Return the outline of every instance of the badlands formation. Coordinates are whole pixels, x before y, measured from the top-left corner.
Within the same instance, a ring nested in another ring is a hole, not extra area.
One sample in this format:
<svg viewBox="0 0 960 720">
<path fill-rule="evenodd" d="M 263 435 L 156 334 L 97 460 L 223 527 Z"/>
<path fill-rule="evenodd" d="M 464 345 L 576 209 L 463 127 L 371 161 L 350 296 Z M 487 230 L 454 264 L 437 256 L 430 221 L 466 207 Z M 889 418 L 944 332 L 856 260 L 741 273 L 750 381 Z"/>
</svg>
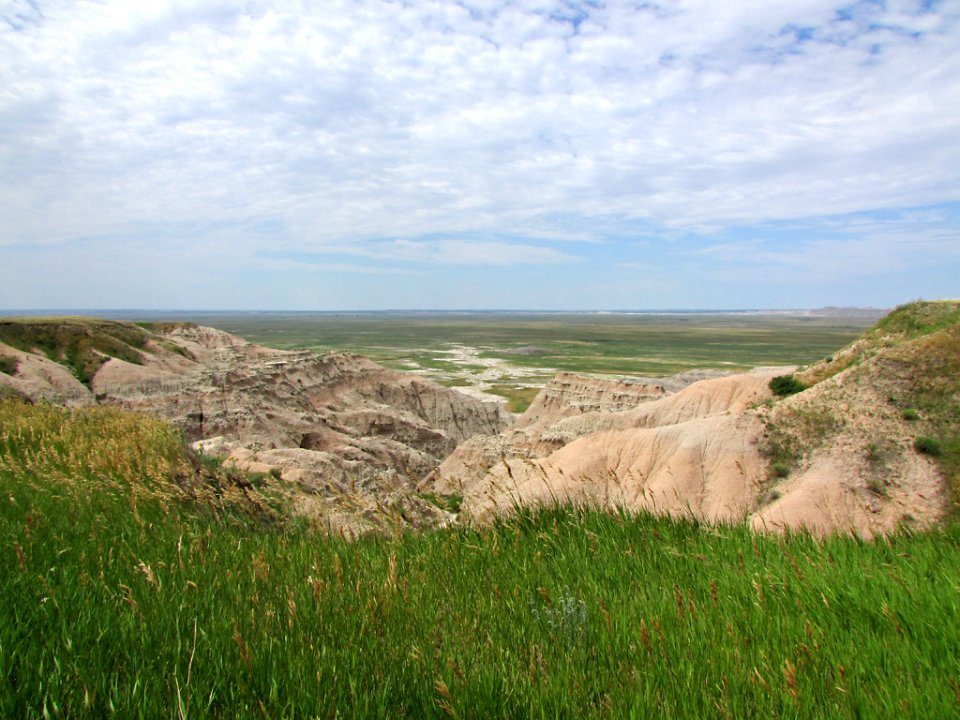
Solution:
<svg viewBox="0 0 960 720">
<path fill-rule="evenodd" d="M 415 493 L 414 481 L 432 471 L 462 440 L 480 433 L 496 433 L 504 427 L 508 416 L 497 403 L 482 402 L 413 375 L 388 370 L 363 357 L 345 353 L 286 352 L 258 346 L 215 329 L 186 324 L 159 324 L 148 329 L 124 323 L 68 319 L 54 323 L 0 322 L 0 341 L 5 337 L 20 347 L 0 342 L 0 357 L 17 366 L 12 375 L 0 372 L 0 393 L 16 393 L 29 399 L 79 406 L 103 403 L 153 414 L 174 423 L 202 454 L 217 456 L 244 471 L 277 475 L 292 493 L 296 509 L 333 531 L 356 534 L 401 523 L 421 528 L 447 524 L 453 516 Z"/>
<path fill-rule="evenodd" d="M 589 377 L 560 372 L 521 416 L 513 418 L 498 406 L 408 374 L 388 370 L 358 355 L 279 351 L 256 346 L 217 330 L 186 324 L 159 324 L 148 329 L 108 321 L 65 320 L 24 331 L 24 321 L 0 321 L 0 393 L 72 405 L 108 403 L 158 415 L 176 424 L 199 449 L 239 468 L 278 477 L 294 498 L 296 509 L 332 531 L 355 534 L 401 524 L 424 528 L 447 524 L 455 517 L 431 501 L 440 496 L 461 496 L 460 520 L 479 524 L 524 506 L 571 502 L 631 511 L 647 510 L 713 522 L 744 522 L 767 532 L 803 527 L 820 534 L 837 531 L 869 536 L 890 532 L 905 523 L 924 528 L 949 513 L 952 495 L 942 462 L 915 449 L 919 433 L 935 433 L 960 416 L 960 303 L 920 303 L 895 312 L 849 348 L 795 375 L 805 389 L 784 399 L 773 396 L 769 382 L 793 368 L 759 368 L 746 374 L 690 373 L 664 379 Z"/>
<path fill-rule="evenodd" d="M 904 522 L 920 528 L 939 521 L 949 509 L 951 492 L 935 459 L 915 449 L 917 434 L 941 421 L 935 408 L 924 416 L 913 408 L 918 399 L 939 407 L 946 417 L 960 418 L 960 303 L 924 303 L 899 310 L 850 347 L 797 375 L 799 382 L 810 387 L 787 398 L 774 398 L 769 382 L 792 368 L 757 369 L 745 374 L 701 379 L 675 390 L 691 377 L 632 383 L 559 374 L 513 426 L 493 437 L 478 437 L 461 444 L 427 481 L 436 492 L 463 494 L 463 519 L 482 522 L 524 506 L 569 502 L 635 511 L 640 509 L 714 522 L 744 522 L 761 531 L 804 527 L 818 534 L 837 531 L 869 536 L 891 532 Z"/>
</svg>

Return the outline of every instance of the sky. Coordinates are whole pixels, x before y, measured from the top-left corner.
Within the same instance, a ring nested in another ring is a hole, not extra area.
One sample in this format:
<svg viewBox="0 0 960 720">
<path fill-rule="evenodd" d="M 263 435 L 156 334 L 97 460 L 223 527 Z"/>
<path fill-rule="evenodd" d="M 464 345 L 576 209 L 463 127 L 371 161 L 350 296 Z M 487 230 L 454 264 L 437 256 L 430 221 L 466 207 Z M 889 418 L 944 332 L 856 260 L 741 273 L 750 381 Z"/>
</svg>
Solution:
<svg viewBox="0 0 960 720">
<path fill-rule="evenodd" d="M 258 0 L 0 0 L 0 309 L 138 308 L 230 310 L 812 308 L 830 305 L 888 307 L 911 300 L 960 296 L 960 1 L 690 0 L 647 2 L 584 0 L 343 0 L 266 2 Z"/>
</svg>

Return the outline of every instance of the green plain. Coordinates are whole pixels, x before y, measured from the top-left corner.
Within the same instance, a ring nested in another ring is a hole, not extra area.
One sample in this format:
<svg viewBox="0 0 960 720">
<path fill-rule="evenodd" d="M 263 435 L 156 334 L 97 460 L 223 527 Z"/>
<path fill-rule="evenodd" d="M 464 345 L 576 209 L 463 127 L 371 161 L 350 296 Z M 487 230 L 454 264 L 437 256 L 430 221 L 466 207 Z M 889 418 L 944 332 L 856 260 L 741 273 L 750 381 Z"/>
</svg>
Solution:
<svg viewBox="0 0 960 720">
<path fill-rule="evenodd" d="M 431 352 L 456 344 L 483 348 L 485 355 L 507 360 L 513 364 L 537 367 L 549 366 L 583 372 L 604 372 L 659 376 L 693 367 L 746 368 L 762 364 L 802 364 L 819 360 L 855 338 L 874 322 L 870 319 L 809 317 L 778 315 L 662 314 L 615 315 L 593 314 L 541 314 L 387 315 L 378 313 L 347 315 L 273 313 L 261 316 L 238 314 L 212 315 L 197 319 L 252 341 L 279 348 L 309 348 L 321 351 L 349 350 L 396 364 L 404 360 L 432 358 Z M 544 352 L 527 355 L 510 352 L 532 346 Z"/>
<path fill-rule="evenodd" d="M 521 409 L 529 400 L 529 387 L 544 384 L 556 371 L 660 377 L 692 369 L 744 370 L 761 365 L 802 365 L 818 361 L 855 339 L 876 319 L 854 317 L 809 317 L 800 315 L 692 313 L 655 314 L 389 313 L 321 314 L 312 313 L 207 314 L 192 319 L 238 335 L 257 343 L 284 349 L 307 348 L 318 352 L 345 351 L 361 353 L 387 366 L 404 370 L 416 368 L 438 381 L 448 381 L 470 369 L 454 362 L 443 352 L 459 345 L 477 349 L 480 357 L 504 361 L 504 372 L 491 391 L 504 396 Z"/>
</svg>

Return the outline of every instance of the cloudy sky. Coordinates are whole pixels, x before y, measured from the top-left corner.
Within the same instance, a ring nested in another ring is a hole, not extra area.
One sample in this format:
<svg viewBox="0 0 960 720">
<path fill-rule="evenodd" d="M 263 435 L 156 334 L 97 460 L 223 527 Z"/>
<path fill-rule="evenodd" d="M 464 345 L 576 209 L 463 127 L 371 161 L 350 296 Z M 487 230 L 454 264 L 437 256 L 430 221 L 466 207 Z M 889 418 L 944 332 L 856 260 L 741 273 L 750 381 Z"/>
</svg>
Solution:
<svg viewBox="0 0 960 720">
<path fill-rule="evenodd" d="M 614 309 L 887 306 L 913 299 L 960 296 L 960 1 L 749 0 L 654 2 L 608 0 L 342 0 L 266 2 L 259 0 L 0 0 L 0 308 L 335 309 L 432 308 Z"/>
</svg>

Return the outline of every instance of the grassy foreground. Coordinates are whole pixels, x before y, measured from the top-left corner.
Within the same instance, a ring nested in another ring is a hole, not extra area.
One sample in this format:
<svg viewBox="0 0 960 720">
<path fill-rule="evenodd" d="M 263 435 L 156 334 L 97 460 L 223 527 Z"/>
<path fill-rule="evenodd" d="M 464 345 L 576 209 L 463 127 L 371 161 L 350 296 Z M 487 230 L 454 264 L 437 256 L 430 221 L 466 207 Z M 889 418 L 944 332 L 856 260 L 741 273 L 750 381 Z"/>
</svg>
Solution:
<svg viewBox="0 0 960 720">
<path fill-rule="evenodd" d="M 838 537 L 820 543 L 805 535 L 757 537 L 744 530 L 645 516 L 614 516 L 568 508 L 526 514 L 494 527 L 345 542 L 302 526 L 265 521 L 267 503 L 253 487 L 196 483 L 174 432 L 157 421 L 109 410 L 74 411 L 2 401 L 0 416 L 0 717 L 605 717 L 949 717 L 960 711 L 960 531 L 955 527 L 872 543 Z"/>
</svg>

